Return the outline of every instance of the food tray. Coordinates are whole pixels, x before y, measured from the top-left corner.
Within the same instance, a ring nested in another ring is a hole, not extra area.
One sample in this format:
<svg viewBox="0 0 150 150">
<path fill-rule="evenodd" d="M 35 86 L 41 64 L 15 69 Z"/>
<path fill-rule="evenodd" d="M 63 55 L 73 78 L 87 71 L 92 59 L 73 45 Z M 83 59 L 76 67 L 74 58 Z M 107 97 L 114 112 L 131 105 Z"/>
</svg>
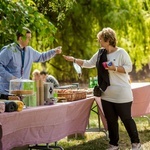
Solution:
<svg viewBox="0 0 150 150">
<path fill-rule="evenodd" d="M 32 95 L 34 92 L 31 90 L 14 90 L 10 92 L 12 93 L 10 94 L 19 95 Z"/>
<path fill-rule="evenodd" d="M 74 101 L 86 98 L 86 92 L 74 91 L 71 93 L 58 93 L 58 97 L 65 97 L 67 101 Z"/>
</svg>

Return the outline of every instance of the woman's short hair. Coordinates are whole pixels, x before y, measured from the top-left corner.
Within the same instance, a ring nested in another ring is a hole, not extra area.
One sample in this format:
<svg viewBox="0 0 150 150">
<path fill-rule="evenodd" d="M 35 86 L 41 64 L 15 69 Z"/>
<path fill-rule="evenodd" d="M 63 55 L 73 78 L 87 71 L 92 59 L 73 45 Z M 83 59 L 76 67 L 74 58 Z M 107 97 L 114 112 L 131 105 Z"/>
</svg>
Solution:
<svg viewBox="0 0 150 150">
<path fill-rule="evenodd" d="M 100 31 L 97 35 L 97 37 L 98 39 L 103 38 L 103 39 L 105 42 L 109 41 L 109 44 L 114 47 L 116 46 L 116 34 L 114 30 L 109 27 L 105 28 L 103 28 L 102 31 Z"/>
<path fill-rule="evenodd" d="M 40 75 L 40 71 L 38 69 L 34 69 L 36 70 L 33 70 L 32 75 Z"/>
</svg>

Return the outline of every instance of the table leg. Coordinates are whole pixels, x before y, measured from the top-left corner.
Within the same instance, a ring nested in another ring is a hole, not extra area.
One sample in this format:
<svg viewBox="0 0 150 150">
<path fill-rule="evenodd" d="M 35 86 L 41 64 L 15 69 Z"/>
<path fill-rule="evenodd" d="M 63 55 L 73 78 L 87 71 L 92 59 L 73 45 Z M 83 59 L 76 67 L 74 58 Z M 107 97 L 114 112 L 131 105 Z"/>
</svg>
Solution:
<svg viewBox="0 0 150 150">
<path fill-rule="evenodd" d="M 144 115 L 145 116 L 140 116 L 145 118 L 149 121 L 148 122 L 150 126 L 150 118 L 148 116 Z"/>
<path fill-rule="evenodd" d="M 37 144 L 33 146 L 29 146 L 29 148 L 28 146 L 29 150 L 35 149 L 40 150 L 48 150 L 57 149 L 64 150 L 62 147 L 57 145 L 57 142 L 55 142 L 55 145 L 49 145 L 47 142 L 46 145 L 39 145 Z"/>
<path fill-rule="evenodd" d="M 108 134 L 107 130 L 104 129 L 106 128 L 102 128 L 101 125 L 100 116 L 99 111 L 99 107 L 97 103 L 94 104 L 94 102 L 93 104 L 95 105 L 92 106 L 91 111 L 95 113 L 97 115 L 98 119 L 98 128 L 91 128 L 89 122 L 88 124 L 88 128 L 87 126 L 86 132 L 101 132 L 105 133 L 106 137 L 107 140 L 108 138 Z M 96 111 L 95 109 L 96 107 Z"/>
<path fill-rule="evenodd" d="M 2 134 L 3 136 L 2 129 L 2 125 L 0 123 L 0 149 L 2 149 L 2 140 L 1 142 L 2 138 Z"/>
</svg>

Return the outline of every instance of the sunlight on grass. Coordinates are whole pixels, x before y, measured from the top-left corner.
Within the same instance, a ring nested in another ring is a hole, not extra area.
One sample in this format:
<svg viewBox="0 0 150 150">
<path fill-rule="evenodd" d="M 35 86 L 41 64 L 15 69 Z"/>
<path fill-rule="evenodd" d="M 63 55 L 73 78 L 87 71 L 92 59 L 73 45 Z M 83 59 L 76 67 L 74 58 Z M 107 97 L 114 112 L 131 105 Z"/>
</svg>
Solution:
<svg viewBox="0 0 150 150">
<path fill-rule="evenodd" d="M 87 132 L 83 135 L 85 136 L 78 135 L 77 138 L 69 138 L 71 139 L 65 138 L 63 139 L 58 142 L 58 145 L 60 145 L 66 150 L 105 150 L 108 146 L 108 140 L 106 140 L 106 137 L 104 133 L 102 132 Z M 134 118 L 135 122 L 136 122 L 139 133 L 139 134 L 143 148 L 143 150 L 150 150 L 150 125 L 148 119 L 143 117 L 138 117 L 140 118 Z M 119 142 L 120 150 L 130 150 L 131 146 L 130 142 L 129 137 L 121 121 L 119 119 L 119 124 L 120 138 Z M 98 125 L 97 117 L 94 115 L 97 115 L 93 113 L 91 114 L 90 123 L 90 127 L 97 127 Z"/>
</svg>

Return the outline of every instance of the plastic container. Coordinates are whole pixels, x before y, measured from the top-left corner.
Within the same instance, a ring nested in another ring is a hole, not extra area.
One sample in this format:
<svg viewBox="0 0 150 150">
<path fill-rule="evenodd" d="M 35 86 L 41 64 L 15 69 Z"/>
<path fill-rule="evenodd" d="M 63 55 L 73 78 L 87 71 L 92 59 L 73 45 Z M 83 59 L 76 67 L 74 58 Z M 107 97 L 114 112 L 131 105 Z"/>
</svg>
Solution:
<svg viewBox="0 0 150 150">
<path fill-rule="evenodd" d="M 56 104 L 58 99 L 57 90 L 55 89 L 54 91 L 54 88 L 53 83 L 49 82 L 45 82 L 44 85 L 44 104 L 47 105 L 51 105 Z"/>
<path fill-rule="evenodd" d="M 54 89 L 53 83 L 49 82 L 45 82 L 44 85 L 44 100 L 46 101 L 51 98 L 53 98 L 53 93 L 54 93 L 53 89 Z"/>
<path fill-rule="evenodd" d="M 35 90 L 35 82 L 33 80 L 23 79 L 13 79 L 15 80 L 10 80 L 9 93 L 10 94 L 22 96 L 31 95 L 33 95 Z"/>
</svg>

